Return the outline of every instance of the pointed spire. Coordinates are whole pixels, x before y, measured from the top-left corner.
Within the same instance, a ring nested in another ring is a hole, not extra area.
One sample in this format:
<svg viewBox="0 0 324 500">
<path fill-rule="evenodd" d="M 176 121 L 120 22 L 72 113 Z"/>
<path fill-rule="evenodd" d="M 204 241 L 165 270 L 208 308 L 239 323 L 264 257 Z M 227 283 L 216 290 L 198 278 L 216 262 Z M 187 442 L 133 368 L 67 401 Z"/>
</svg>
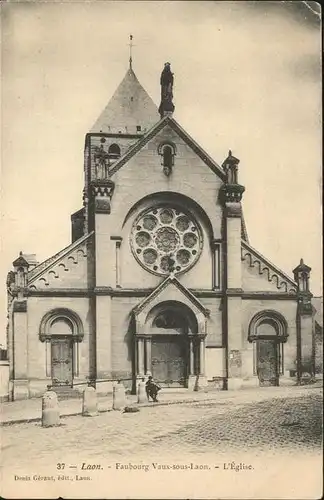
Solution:
<svg viewBox="0 0 324 500">
<path fill-rule="evenodd" d="M 119 135 L 122 134 L 142 134 L 154 125 L 159 120 L 159 116 L 157 108 L 155 104 L 139 82 L 133 70 L 128 68 L 124 78 L 123 79 L 105 108 L 91 129 L 89 133 L 107 133 Z"/>
</svg>

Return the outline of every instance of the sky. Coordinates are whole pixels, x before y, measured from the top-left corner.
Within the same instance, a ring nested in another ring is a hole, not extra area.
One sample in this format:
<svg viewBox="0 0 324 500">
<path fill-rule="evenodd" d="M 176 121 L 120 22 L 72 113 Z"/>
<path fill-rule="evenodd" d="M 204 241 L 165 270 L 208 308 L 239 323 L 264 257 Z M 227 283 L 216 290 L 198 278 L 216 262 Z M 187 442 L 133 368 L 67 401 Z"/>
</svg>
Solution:
<svg viewBox="0 0 324 500">
<path fill-rule="evenodd" d="M 6 322 L 6 275 L 19 251 L 36 254 L 40 262 L 69 244 L 71 240 L 70 214 L 82 207 L 84 139 L 127 71 L 129 54 L 129 34 L 133 35 L 133 69 L 141 83 L 158 106 L 160 91 L 159 78 L 165 62 L 170 61 L 175 80 L 174 89 L 175 119 L 220 165 L 230 150 L 240 159 L 239 180 L 247 188 L 242 202 L 250 244 L 289 275 L 302 258 L 312 268 L 311 288 L 315 296 L 322 295 L 321 226 L 321 64 L 320 59 L 321 41 L 318 8 L 316 2 L 214 2 L 210 1 L 88 2 L 42 2 L 2 3 L 1 13 L 2 35 L 2 142 L 1 199 L 2 231 L 0 337 L 1 341 Z"/>
</svg>

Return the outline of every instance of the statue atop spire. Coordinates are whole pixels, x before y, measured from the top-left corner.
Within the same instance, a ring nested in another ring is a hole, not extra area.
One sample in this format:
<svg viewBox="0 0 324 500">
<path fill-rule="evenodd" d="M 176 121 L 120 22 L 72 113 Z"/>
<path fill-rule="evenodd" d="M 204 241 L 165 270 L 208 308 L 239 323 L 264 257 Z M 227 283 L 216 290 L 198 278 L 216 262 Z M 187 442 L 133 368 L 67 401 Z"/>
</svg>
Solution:
<svg viewBox="0 0 324 500">
<path fill-rule="evenodd" d="M 164 64 L 164 68 L 161 74 L 160 82 L 161 88 L 161 102 L 159 107 L 159 111 L 161 118 L 167 115 L 172 115 L 175 108 L 172 101 L 173 97 L 173 87 L 174 77 L 171 71 L 170 63 L 168 62 Z"/>
</svg>

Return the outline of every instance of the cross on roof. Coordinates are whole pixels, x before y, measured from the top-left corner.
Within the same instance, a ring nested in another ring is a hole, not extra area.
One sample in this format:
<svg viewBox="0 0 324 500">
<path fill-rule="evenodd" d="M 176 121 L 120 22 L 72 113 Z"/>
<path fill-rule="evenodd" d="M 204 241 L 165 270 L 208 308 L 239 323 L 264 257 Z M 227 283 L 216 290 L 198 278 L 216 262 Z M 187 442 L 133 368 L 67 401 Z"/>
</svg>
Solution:
<svg viewBox="0 0 324 500">
<path fill-rule="evenodd" d="M 131 33 L 129 36 L 129 44 L 128 44 L 130 48 L 130 49 L 129 66 L 131 70 L 132 68 L 132 50 L 135 45 L 133 43 L 133 36 Z"/>
</svg>

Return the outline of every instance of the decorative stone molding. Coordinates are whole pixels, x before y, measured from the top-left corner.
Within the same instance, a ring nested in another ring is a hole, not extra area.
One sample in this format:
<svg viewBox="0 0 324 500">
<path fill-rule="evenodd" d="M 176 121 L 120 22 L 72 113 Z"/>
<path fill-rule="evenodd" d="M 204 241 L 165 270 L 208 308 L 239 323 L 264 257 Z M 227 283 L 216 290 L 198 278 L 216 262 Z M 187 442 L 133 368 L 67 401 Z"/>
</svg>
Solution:
<svg viewBox="0 0 324 500">
<path fill-rule="evenodd" d="M 213 249 L 213 250 L 223 243 L 223 240 L 221 239 L 212 239 L 210 242 L 211 249 Z"/>
<path fill-rule="evenodd" d="M 175 121 L 173 117 L 165 116 L 163 119 L 158 121 L 156 125 L 151 128 L 141 139 L 135 142 L 134 146 L 130 147 L 128 151 L 118 160 L 110 170 L 110 176 L 112 176 L 152 139 L 160 131 L 167 126 L 168 126 L 177 133 L 182 140 L 198 155 L 201 159 L 220 179 L 224 181 L 226 180 L 226 176 L 224 172 L 218 164 L 195 142 L 179 124 Z"/>
<path fill-rule="evenodd" d="M 35 290 L 38 288 L 49 287 L 54 285 L 55 289 L 55 280 L 59 280 L 66 273 L 68 273 L 83 260 L 87 258 L 87 250 L 85 244 L 83 247 L 74 249 L 69 255 L 65 255 L 61 260 L 54 265 L 53 264 L 49 270 L 43 272 L 42 275 L 32 281 L 29 285 L 29 290 Z"/>
<path fill-rule="evenodd" d="M 243 295 L 243 290 L 240 288 L 227 288 L 226 291 L 226 296 L 232 296 L 236 297 L 239 296 L 239 297 Z"/>
<path fill-rule="evenodd" d="M 65 308 L 58 308 L 50 311 L 44 315 L 41 321 L 39 331 L 39 338 L 41 342 L 51 340 L 52 336 L 50 330 L 51 325 L 55 320 L 60 319 L 67 319 L 72 326 L 72 332 L 71 337 L 74 341 L 81 342 L 84 336 L 84 331 L 82 322 L 79 316 L 73 311 L 69 309 Z"/>
<path fill-rule="evenodd" d="M 111 198 L 114 188 L 115 185 L 113 181 L 109 180 L 106 180 L 102 181 L 98 181 L 95 183 L 91 183 L 91 191 L 93 196 L 98 196 Z"/>
<path fill-rule="evenodd" d="M 230 149 L 228 155 L 228 156 L 224 161 L 222 165 L 223 168 L 225 172 L 228 185 L 229 184 L 238 184 L 238 165 L 241 161 L 239 159 L 232 155 L 232 151 Z"/>
<path fill-rule="evenodd" d="M 242 297 L 243 300 L 249 300 L 253 299 L 260 300 L 285 300 L 292 301 L 296 302 L 296 293 L 293 291 L 287 292 L 265 291 L 260 292 L 256 291 L 253 291 L 249 292 L 243 292 Z"/>
<path fill-rule="evenodd" d="M 245 242 L 242 241 L 241 252 L 241 260 L 248 262 L 250 268 L 257 268 L 259 275 L 266 275 L 269 282 L 274 283 L 277 289 L 286 292 L 292 292 L 296 293 L 297 286 L 291 279 L 259 253 Z"/>
<path fill-rule="evenodd" d="M 94 289 L 94 293 L 97 295 L 109 296 L 113 294 L 113 288 L 110 286 L 103 286 L 101 287 L 95 287 Z"/>
<path fill-rule="evenodd" d="M 20 301 L 14 301 L 13 304 L 13 312 L 19 313 L 23 313 L 27 312 L 27 300 L 24 300 Z"/>
<path fill-rule="evenodd" d="M 94 200 L 94 205 L 95 213 L 106 213 L 110 214 L 111 210 L 111 199 L 115 188 L 115 184 L 111 179 L 102 180 L 94 181 L 90 184 L 90 191 L 93 202 Z"/>
<path fill-rule="evenodd" d="M 225 184 L 221 187 L 220 191 L 220 195 L 222 200 L 226 205 L 227 207 L 227 203 L 238 203 L 241 201 L 243 194 L 245 190 L 245 187 L 239 184 Z"/>
<path fill-rule="evenodd" d="M 26 296 L 41 297 L 91 297 L 95 294 L 93 288 L 86 288 L 82 289 L 72 288 L 60 288 L 38 289 L 33 285 L 28 289 L 27 289 L 25 294 Z"/>
<path fill-rule="evenodd" d="M 175 207 L 171 207 L 166 205 L 151 208 L 140 215 L 134 222 L 132 229 L 130 241 L 132 251 L 135 258 L 145 269 L 154 274 L 159 275 L 166 275 L 172 273 L 179 273 L 186 272 L 196 263 L 200 256 L 202 249 L 203 241 L 202 232 L 197 222 L 193 219 L 192 215 Z"/>
<path fill-rule="evenodd" d="M 13 262 L 13 266 L 15 269 L 16 270 L 19 268 L 21 268 L 25 270 L 27 270 L 29 266 L 29 264 L 23 256 L 23 254 L 24 253 L 20 252 L 19 257 Z"/>
<path fill-rule="evenodd" d="M 81 250 L 83 258 L 87 256 L 87 244 L 89 240 L 93 237 L 94 232 L 90 232 L 92 233 L 87 234 L 80 239 L 44 261 L 28 272 L 28 285 L 32 284 L 36 279 L 40 278 L 45 271 L 50 269 L 54 265 L 64 261 L 64 259 L 69 257 L 70 255 L 74 255 L 74 260 L 78 260 L 74 253 L 72 254 L 75 250 L 77 254 Z M 37 287 L 33 287 L 34 289 Z"/>
<path fill-rule="evenodd" d="M 312 316 L 313 314 L 313 307 L 311 302 L 311 298 L 314 296 L 309 292 L 298 292 L 298 309 L 299 313 L 303 316 Z"/>
<path fill-rule="evenodd" d="M 241 218 L 242 214 L 242 208 L 241 203 L 237 201 L 232 201 L 234 202 L 226 202 L 225 205 L 225 216 L 229 218 Z"/>
<path fill-rule="evenodd" d="M 191 304 L 195 311 L 197 317 L 201 312 L 206 318 L 210 316 L 209 315 L 210 311 L 204 307 L 202 303 L 185 287 L 184 287 L 174 275 L 170 275 L 163 281 L 159 284 L 157 288 L 152 291 L 147 297 L 136 306 L 133 311 L 136 316 L 144 310 L 148 308 L 152 301 L 160 295 L 164 289 L 172 284 L 184 295 Z M 199 316 L 200 321 L 202 316 Z"/>
<path fill-rule="evenodd" d="M 237 206 L 231 206 L 232 203 L 239 204 L 242 198 L 243 193 L 246 188 L 238 183 L 238 165 L 240 161 L 239 159 L 233 156 L 230 149 L 228 156 L 222 165 L 226 175 L 226 180 L 225 184 L 221 187 L 220 194 L 222 201 L 226 205 L 226 209 L 225 213 L 227 217 L 241 217 L 241 209 Z"/>
<path fill-rule="evenodd" d="M 254 316 L 250 322 L 248 332 L 248 341 L 251 342 L 262 338 L 271 339 L 276 339 L 282 342 L 286 342 L 288 337 L 288 325 L 286 320 L 282 314 L 274 310 L 264 310 L 259 312 Z M 270 336 L 261 336 L 257 334 L 257 329 L 260 324 L 267 321 L 271 321 L 275 326 L 277 331 L 276 335 Z"/>
<path fill-rule="evenodd" d="M 173 155 L 176 155 L 177 153 L 176 145 L 173 142 L 169 141 L 164 141 L 160 143 L 158 147 L 158 154 L 162 156 L 163 154 L 163 150 L 165 146 L 169 146 L 171 147 L 173 151 Z M 161 159 L 162 163 L 163 165 L 163 161 Z"/>
<path fill-rule="evenodd" d="M 313 308 L 311 303 L 311 299 L 313 296 L 309 289 L 309 285 L 310 275 L 311 268 L 304 263 L 303 259 L 300 259 L 300 263 L 293 271 L 294 277 L 297 284 L 298 306 L 298 311 L 300 315 L 305 316 L 312 316 L 313 312 Z"/>
</svg>

